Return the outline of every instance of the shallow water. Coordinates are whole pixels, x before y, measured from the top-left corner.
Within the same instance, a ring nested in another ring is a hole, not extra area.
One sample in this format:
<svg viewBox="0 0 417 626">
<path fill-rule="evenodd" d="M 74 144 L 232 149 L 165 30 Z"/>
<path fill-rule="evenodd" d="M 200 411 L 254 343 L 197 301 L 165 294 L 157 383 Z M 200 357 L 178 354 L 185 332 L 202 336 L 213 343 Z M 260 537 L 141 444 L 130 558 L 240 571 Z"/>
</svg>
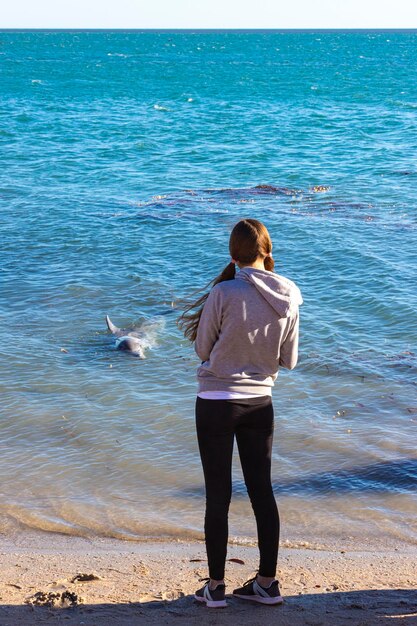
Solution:
<svg viewBox="0 0 417 626">
<path fill-rule="evenodd" d="M 84 535 L 93 533 L 135 539 L 166 536 L 201 537 L 204 495 L 193 422 L 196 357 L 177 329 L 178 301 L 209 281 L 228 262 L 227 241 L 231 226 L 243 216 L 264 220 L 272 234 L 277 270 L 298 282 L 303 293 L 300 364 L 294 372 L 281 372 L 275 390 L 274 484 L 283 520 L 283 540 L 325 544 L 341 538 L 370 543 L 415 543 L 417 456 L 416 331 L 416 161 L 417 91 L 414 32 L 263 32 L 259 33 L 0 32 L 0 147 L 1 259 L 0 344 L 1 438 L 1 528 L 5 533 L 28 527 Z M 150 320 L 158 329 L 143 361 L 117 351 L 103 319 L 107 313 L 118 326 L 138 326 Z M 240 542 L 254 537 L 255 529 L 236 458 L 230 534 Z"/>
</svg>

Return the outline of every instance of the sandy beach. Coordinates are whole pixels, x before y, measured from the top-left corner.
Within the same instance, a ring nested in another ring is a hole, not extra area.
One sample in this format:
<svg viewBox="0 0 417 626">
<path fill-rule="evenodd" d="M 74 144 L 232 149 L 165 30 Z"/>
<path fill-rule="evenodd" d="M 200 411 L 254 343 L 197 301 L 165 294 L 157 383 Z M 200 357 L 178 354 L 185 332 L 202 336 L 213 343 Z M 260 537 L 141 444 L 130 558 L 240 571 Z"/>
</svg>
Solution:
<svg viewBox="0 0 417 626">
<path fill-rule="evenodd" d="M 37 534 L 2 538 L 0 543 L 1 577 L 0 626 L 21 626 L 32 624 L 59 624 L 93 626 L 147 624 L 238 624 L 256 626 L 276 623 L 294 626 L 305 624 L 316 626 L 324 624 L 361 626 L 385 624 L 417 625 L 417 591 L 415 567 L 417 552 L 414 547 L 406 551 L 394 550 L 380 552 L 368 551 L 318 550 L 281 548 L 278 573 L 285 602 L 282 606 L 271 607 L 248 603 L 230 597 L 226 609 L 210 610 L 194 601 L 193 592 L 200 586 L 199 579 L 207 575 L 204 545 L 200 543 L 170 542 L 137 543 L 95 538 L 91 540 L 60 535 Z M 226 578 L 228 593 L 253 575 L 257 565 L 257 548 L 231 544 L 229 553 Z"/>
</svg>

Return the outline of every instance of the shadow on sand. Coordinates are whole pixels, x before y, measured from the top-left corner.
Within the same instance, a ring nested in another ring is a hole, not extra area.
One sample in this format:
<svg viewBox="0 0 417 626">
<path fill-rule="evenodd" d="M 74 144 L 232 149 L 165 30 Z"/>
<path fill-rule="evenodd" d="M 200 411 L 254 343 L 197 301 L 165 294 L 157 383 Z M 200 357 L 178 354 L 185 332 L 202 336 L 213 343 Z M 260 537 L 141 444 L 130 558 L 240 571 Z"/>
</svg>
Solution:
<svg viewBox="0 0 417 626">
<path fill-rule="evenodd" d="M 417 590 L 407 589 L 382 589 L 376 590 L 309 594 L 286 597 L 284 605 L 272 607 L 249 603 L 233 598 L 228 598 L 228 608 L 213 610 L 195 602 L 192 596 L 185 596 L 175 600 L 124 604 L 111 603 L 79 606 L 75 608 L 63 609 L 50 609 L 42 607 L 0 605 L 0 626 L 27 626 L 35 624 L 65 624 L 69 626 L 127 626 L 155 624 L 193 624 L 201 626 L 212 624 L 226 624 L 248 626 L 268 626 L 276 623 L 282 626 L 300 626 L 306 624 L 313 626 L 327 625 L 338 626 L 365 626 L 399 624 L 410 626 L 417 626 Z"/>
</svg>

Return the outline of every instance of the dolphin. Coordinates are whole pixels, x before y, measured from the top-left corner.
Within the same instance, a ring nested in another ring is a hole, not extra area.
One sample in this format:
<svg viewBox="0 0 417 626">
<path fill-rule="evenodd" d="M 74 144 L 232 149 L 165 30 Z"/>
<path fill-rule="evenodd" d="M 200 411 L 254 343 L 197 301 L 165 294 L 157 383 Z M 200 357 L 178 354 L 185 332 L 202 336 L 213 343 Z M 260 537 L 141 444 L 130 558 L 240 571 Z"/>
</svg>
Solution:
<svg viewBox="0 0 417 626">
<path fill-rule="evenodd" d="M 116 338 L 116 348 L 130 353 L 134 356 L 145 359 L 144 345 L 147 343 L 139 332 L 131 331 L 119 328 L 113 324 L 108 315 L 106 315 L 106 322 L 109 330 Z"/>
</svg>

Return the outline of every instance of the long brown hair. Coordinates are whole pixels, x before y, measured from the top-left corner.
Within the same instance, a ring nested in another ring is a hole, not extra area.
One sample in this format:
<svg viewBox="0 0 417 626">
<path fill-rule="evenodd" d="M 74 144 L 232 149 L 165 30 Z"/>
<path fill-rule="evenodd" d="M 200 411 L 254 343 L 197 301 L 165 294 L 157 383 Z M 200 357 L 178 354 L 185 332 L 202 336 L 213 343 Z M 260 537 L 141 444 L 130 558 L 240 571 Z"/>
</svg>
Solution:
<svg viewBox="0 0 417 626">
<path fill-rule="evenodd" d="M 255 219 L 243 219 L 236 224 L 231 233 L 229 241 L 229 251 L 233 261 L 228 264 L 218 276 L 207 284 L 205 289 L 210 288 L 221 282 L 234 279 L 236 270 L 235 261 L 244 265 L 254 263 L 258 257 L 264 257 L 264 266 L 266 270 L 273 271 L 274 267 L 274 262 L 271 256 L 272 250 L 272 243 L 267 229 L 261 222 Z M 197 335 L 197 331 L 202 311 L 209 294 L 209 291 L 195 301 L 185 306 L 184 311 L 177 322 L 179 327 L 190 341 L 194 342 Z M 194 308 L 195 312 L 191 312 Z"/>
</svg>

